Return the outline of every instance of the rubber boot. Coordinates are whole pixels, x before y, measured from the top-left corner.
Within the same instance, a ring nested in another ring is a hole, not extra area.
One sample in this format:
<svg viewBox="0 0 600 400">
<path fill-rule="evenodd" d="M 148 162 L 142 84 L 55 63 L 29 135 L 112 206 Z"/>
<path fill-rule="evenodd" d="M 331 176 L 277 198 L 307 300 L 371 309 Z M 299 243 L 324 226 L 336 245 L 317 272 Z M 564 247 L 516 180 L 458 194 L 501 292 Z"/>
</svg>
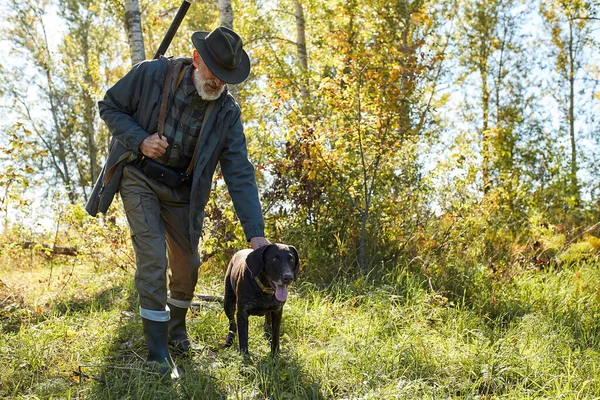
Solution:
<svg viewBox="0 0 600 400">
<path fill-rule="evenodd" d="M 175 379 L 179 377 L 179 372 L 169 353 L 168 344 L 168 323 L 149 320 L 145 318 L 142 318 L 144 335 L 148 349 L 148 353 L 147 362 L 157 362 L 161 364 L 160 373 L 162 376 L 170 374 L 171 378 Z"/>
<path fill-rule="evenodd" d="M 189 308 L 182 308 L 169 304 L 170 314 L 171 318 L 168 324 L 168 328 L 169 344 L 173 347 L 175 354 L 180 355 L 188 352 L 192 349 L 186 329 L 186 315 Z"/>
</svg>

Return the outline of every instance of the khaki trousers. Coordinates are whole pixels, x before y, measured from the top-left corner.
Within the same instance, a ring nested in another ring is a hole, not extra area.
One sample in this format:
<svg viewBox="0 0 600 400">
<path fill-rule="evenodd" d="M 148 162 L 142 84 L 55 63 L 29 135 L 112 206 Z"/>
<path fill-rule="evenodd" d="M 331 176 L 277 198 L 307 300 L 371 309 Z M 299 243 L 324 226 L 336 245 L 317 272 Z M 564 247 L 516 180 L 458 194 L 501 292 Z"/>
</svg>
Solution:
<svg viewBox="0 0 600 400">
<path fill-rule="evenodd" d="M 140 315 L 145 318 L 156 321 L 168 321 L 170 317 L 167 303 L 184 308 L 190 307 L 198 277 L 198 270 L 200 263 L 198 249 L 191 246 L 189 235 L 190 185 L 183 185 L 174 189 L 147 176 L 134 165 L 126 165 L 120 185 L 120 191 L 131 233 L 131 237 L 136 257 L 135 285 L 139 295 Z M 167 266 L 169 270 L 169 297 L 167 293 Z"/>
</svg>

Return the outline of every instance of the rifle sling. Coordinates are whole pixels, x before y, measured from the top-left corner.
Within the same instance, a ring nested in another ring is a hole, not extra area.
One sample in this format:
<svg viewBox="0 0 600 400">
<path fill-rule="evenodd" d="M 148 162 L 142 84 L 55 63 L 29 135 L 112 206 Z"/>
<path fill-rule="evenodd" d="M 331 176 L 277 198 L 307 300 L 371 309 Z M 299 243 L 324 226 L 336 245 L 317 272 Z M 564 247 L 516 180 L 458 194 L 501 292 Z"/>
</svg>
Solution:
<svg viewBox="0 0 600 400">
<path fill-rule="evenodd" d="M 158 125 L 157 131 L 158 137 L 162 139 L 164 131 L 164 126 L 166 118 L 166 112 L 170 89 L 172 81 L 173 69 L 171 62 L 168 62 L 167 72 L 163 89 L 160 107 Z"/>
</svg>

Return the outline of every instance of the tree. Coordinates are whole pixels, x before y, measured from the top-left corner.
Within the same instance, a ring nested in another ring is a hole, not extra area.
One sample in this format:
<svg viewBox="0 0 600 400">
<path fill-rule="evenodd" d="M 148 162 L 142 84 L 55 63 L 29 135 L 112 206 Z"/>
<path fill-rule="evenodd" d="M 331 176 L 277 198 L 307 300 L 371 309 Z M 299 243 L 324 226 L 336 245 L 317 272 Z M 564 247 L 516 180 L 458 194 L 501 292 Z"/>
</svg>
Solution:
<svg viewBox="0 0 600 400">
<path fill-rule="evenodd" d="M 437 84 L 440 56 L 432 38 L 436 23 L 426 1 L 404 1 L 392 4 L 382 1 L 359 2 L 351 1 L 331 6 L 310 8 L 307 26 L 313 57 L 308 72 L 316 87 L 311 93 L 311 112 L 307 116 L 300 104 L 303 74 L 290 74 L 297 60 L 277 57 L 273 61 L 271 76 L 277 74 L 279 80 L 274 88 L 278 97 L 273 100 L 276 110 L 284 111 L 282 131 L 288 131 L 285 158 L 273 163 L 276 179 L 269 197 L 287 194 L 299 213 L 298 219 L 311 223 L 314 229 L 336 233 L 331 239 L 356 245 L 356 253 L 348 248 L 343 249 L 365 274 L 369 268 L 368 258 L 374 254 L 385 231 L 384 224 L 396 217 L 403 218 L 406 191 L 418 180 L 418 144 L 426 136 L 432 108 L 431 96 Z M 296 44 L 293 40 L 281 40 L 277 46 Z M 320 18 L 319 13 L 336 16 L 334 18 Z M 370 15 L 378 15 L 382 18 L 372 19 Z M 331 248 L 331 242 L 324 247 Z"/>
<path fill-rule="evenodd" d="M 5 99 L 13 102 L 16 114 L 26 130 L 33 133 L 40 150 L 46 150 L 47 157 L 41 160 L 40 171 L 51 170 L 55 178 L 68 195 L 70 201 L 74 203 L 86 198 L 88 189 L 99 174 L 99 154 L 105 154 L 108 142 L 108 136 L 104 127 L 99 124 L 95 103 L 101 97 L 106 80 L 111 81 L 113 72 L 122 73 L 118 62 L 122 53 L 118 31 L 114 29 L 116 20 L 112 18 L 109 2 L 63 0 L 54 5 L 44 0 L 31 6 L 15 1 L 10 1 L 7 19 L 10 23 L 8 34 L 15 53 L 20 55 L 23 62 L 32 67 L 23 69 L 21 65 L 8 64 L 3 73 L 6 78 L 4 86 L 7 95 Z M 46 24 L 51 15 L 48 9 L 57 5 L 59 13 L 52 18 L 62 17 L 65 35 L 54 35 L 51 41 L 46 29 Z M 50 179 L 50 186 L 55 185 L 54 181 Z"/>
<path fill-rule="evenodd" d="M 220 18 L 220 25 L 228 28 L 233 30 L 233 23 L 234 17 L 233 10 L 231 4 L 231 0 L 218 0 L 218 6 Z"/>
<path fill-rule="evenodd" d="M 124 0 L 125 18 L 125 24 L 130 50 L 131 60 L 131 64 L 134 65 L 146 59 L 145 53 L 143 34 L 142 30 L 139 4 L 138 0 Z"/>
<path fill-rule="evenodd" d="M 29 124 L 41 144 L 48 152 L 50 157 L 49 161 L 56 175 L 62 183 L 69 197 L 70 201 L 74 203 L 77 198 L 75 183 L 72 177 L 74 173 L 68 147 L 67 138 L 63 123 L 64 119 L 62 98 L 66 97 L 58 79 L 58 61 L 50 50 L 50 46 L 44 18 L 49 1 L 42 1 L 32 5 L 25 5 L 17 1 L 11 1 L 9 6 L 12 12 L 7 18 L 11 26 L 8 30 L 8 34 L 17 51 L 21 52 L 32 64 L 43 80 L 37 87 L 47 106 L 46 111 L 49 115 L 49 123 L 44 123 L 41 118 L 35 117 L 32 107 L 36 105 L 28 102 L 26 91 L 29 83 L 36 80 L 26 80 L 23 85 L 19 87 L 19 80 L 11 82 L 7 90 L 16 104 L 21 115 Z"/>
<path fill-rule="evenodd" d="M 594 39 L 593 30 L 596 9 L 599 5 L 593 0 L 565 0 L 547 1 L 540 1 L 540 12 L 546 29 L 550 35 L 549 51 L 555 66 L 556 76 L 551 85 L 554 97 L 560 106 L 563 115 L 561 129 L 567 132 L 570 146 L 569 181 L 568 193 L 572 207 L 578 207 L 581 201 L 580 190 L 580 185 L 577 175 L 579 168 L 579 154 L 577 146 L 577 120 L 581 115 L 578 106 L 582 103 L 583 85 L 578 86 L 579 79 L 586 75 L 586 68 L 590 52 L 597 51 L 598 45 Z"/>
</svg>

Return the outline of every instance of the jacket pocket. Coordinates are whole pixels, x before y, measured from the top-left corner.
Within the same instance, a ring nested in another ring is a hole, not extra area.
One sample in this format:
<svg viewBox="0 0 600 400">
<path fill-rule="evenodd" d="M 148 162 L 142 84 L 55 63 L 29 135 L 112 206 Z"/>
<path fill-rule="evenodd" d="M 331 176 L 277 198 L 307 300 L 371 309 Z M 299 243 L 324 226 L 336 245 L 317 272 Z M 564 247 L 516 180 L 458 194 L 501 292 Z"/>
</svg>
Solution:
<svg viewBox="0 0 600 400">
<path fill-rule="evenodd" d="M 130 229 L 131 236 L 133 236 L 144 233 L 149 231 L 148 220 L 144 208 L 143 208 L 141 196 L 135 195 L 131 195 L 123 198 L 124 207 L 126 215 Z"/>
</svg>

